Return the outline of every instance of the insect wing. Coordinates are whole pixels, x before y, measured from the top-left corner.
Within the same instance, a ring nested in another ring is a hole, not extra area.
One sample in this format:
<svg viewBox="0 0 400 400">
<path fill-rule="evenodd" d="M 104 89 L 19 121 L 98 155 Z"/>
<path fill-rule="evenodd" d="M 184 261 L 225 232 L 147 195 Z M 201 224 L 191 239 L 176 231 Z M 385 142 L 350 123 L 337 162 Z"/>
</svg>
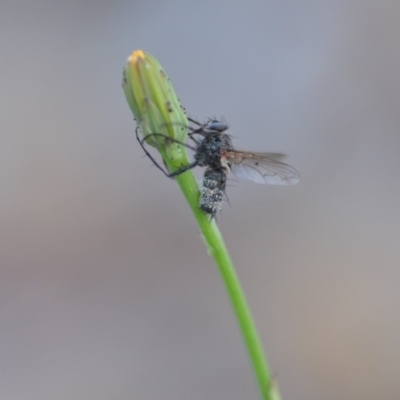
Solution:
<svg viewBox="0 0 400 400">
<path fill-rule="evenodd" d="M 257 152 L 259 153 L 243 152 L 239 152 L 239 153 L 252 155 L 258 157 L 270 159 L 270 160 L 281 161 L 287 158 L 287 155 L 283 153 L 265 152 L 266 153 Z"/>
<path fill-rule="evenodd" d="M 278 185 L 292 185 L 298 183 L 300 178 L 299 173 L 293 167 L 278 160 L 284 158 L 284 155 L 279 153 L 256 153 L 236 151 L 228 151 L 224 156 L 230 166 L 232 172 L 239 178 L 250 180 L 256 183 Z"/>
</svg>

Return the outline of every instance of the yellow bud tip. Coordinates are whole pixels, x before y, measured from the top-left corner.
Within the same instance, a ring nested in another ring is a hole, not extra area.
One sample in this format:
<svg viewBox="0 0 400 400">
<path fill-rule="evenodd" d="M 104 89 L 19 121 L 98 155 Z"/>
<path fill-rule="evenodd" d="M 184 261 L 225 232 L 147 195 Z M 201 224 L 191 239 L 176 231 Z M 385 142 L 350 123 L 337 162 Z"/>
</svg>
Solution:
<svg viewBox="0 0 400 400">
<path fill-rule="evenodd" d="M 141 50 L 135 50 L 128 59 L 127 61 L 130 63 L 135 64 L 139 61 L 141 61 L 145 59 L 146 58 L 145 53 Z"/>
</svg>

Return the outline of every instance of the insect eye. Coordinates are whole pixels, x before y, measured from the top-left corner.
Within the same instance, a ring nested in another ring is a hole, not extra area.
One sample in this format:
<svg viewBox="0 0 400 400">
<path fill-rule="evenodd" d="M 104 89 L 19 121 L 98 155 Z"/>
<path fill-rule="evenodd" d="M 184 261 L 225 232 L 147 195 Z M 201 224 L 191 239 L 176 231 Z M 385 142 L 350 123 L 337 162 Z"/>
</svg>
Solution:
<svg viewBox="0 0 400 400">
<path fill-rule="evenodd" d="M 224 131 L 228 129 L 227 125 L 224 123 L 220 121 L 216 120 L 212 120 L 207 123 L 207 129 L 211 131 L 223 132 Z"/>
</svg>

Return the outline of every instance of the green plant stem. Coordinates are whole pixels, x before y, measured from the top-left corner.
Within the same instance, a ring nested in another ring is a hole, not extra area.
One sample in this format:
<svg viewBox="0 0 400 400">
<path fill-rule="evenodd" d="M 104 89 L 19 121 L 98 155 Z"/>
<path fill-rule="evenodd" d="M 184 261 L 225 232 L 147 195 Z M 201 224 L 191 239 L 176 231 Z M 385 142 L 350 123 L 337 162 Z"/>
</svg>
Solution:
<svg viewBox="0 0 400 400">
<path fill-rule="evenodd" d="M 181 189 L 193 212 L 198 223 L 209 253 L 214 259 L 218 267 L 227 291 L 240 328 L 261 395 L 262 400 L 279 400 L 280 396 L 276 386 L 271 376 L 262 347 L 252 316 L 235 270 L 224 242 L 215 220 L 210 221 L 209 217 L 199 209 L 199 190 L 197 181 L 191 170 L 178 176 L 176 179 Z"/>
</svg>

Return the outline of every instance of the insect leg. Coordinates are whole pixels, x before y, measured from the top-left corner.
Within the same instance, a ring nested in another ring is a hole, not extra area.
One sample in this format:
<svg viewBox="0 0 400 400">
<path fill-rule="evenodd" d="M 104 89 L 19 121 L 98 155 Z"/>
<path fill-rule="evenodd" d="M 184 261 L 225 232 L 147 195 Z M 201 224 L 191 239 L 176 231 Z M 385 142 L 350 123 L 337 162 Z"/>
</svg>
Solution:
<svg viewBox="0 0 400 400">
<path fill-rule="evenodd" d="M 192 130 L 188 135 L 190 136 L 192 140 L 194 140 L 196 144 L 200 143 L 192 137 L 192 135 L 197 134 L 204 136 L 205 136 L 204 131 L 205 133 L 205 128 L 206 124 L 202 124 L 197 121 L 192 119 L 189 117 L 188 116 L 188 120 L 196 125 L 200 126 L 197 129 L 191 128 Z"/>
<path fill-rule="evenodd" d="M 170 174 L 164 170 L 146 149 L 143 143 L 145 139 L 141 140 L 139 137 L 139 132 L 138 134 L 139 129 L 138 126 L 135 130 L 137 140 L 148 158 L 152 161 L 155 166 L 160 170 L 168 177 L 170 177 Z"/>
<path fill-rule="evenodd" d="M 196 125 L 200 126 L 201 128 L 202 124 L 195 120 L 189 117 L 187 119 L 191 122 L 195 124 Z"/>
<path fill-rule="evenodd" d="M 187 135 L 189 136 L 191 140 L 193 140 L 196 145 L 198 146 L 200 143 L 200 141 L 199 141 L 192 136 L 194 133 L 197 133 L 195 132 L 191 132 Z"/>
<path fill-rule="evenodd" d="M 173 172 L 169 174 L 169 177 L 174 177 L 179 175 L 185 172 L 198 166 L 198 161 L 195 161 L 191 163 L 184 166 Z"/>
<path fill-rule="evenodd" d="M 142 143 L 152 136 L 160 136 L 164 137 L 167 142 L 170 142 L 179 144 L 185 146 L 185 147 L 190 149 L 190 150 L 194 151 L 198 150 L 196 148 L 180 141 L 176 139 L 168 137 L 166 135 L 159 133 L 151 133 L 143 137 L 142 142 Z"/>
<path fill-rule="evenodd" d="M 135 133 L 136 133 L 136 137 L 140 145 L 145 153 L 157 168 L 163 172 L 165 176 L 172 178 L 181 174 L 197 166 L 199 162 L 195 161 L 192 163 L 186 165 L 171 173 L 166 172 L 155 160 L 152 156 L 147 150 L 144 145 L 146 139 L 151 136 L 164 136 L 166 140 L 172 141 L 185 146 L 195 151 L 196 149 L 192 147 L 187 145 L 184 143 L 172 138 L 169 138 L 162 134 L 155 133 L 147 135 L 141 140 L 138 133 L 139 129 L 140 128 L 136 128 Z"/>
</svg>

